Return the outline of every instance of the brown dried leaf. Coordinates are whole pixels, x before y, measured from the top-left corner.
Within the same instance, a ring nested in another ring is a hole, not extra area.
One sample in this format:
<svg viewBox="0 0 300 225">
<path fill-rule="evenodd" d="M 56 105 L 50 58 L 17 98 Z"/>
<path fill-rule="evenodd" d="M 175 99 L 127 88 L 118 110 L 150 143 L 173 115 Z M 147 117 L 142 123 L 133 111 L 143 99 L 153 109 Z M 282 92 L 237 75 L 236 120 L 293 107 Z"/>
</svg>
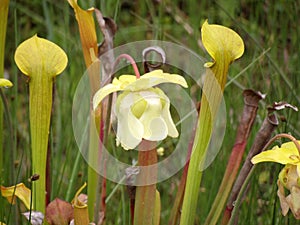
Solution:
<svg viewBox="0 0 300 225">
<path fill-rule="evenodd" d="M 100 56 L 113 48 L 113 39 L 115 34 L 117 30 L 117 26 L 113 19 L 105 17 L 103 17 L 102 13 L 97 9 L 95 9 L 96 18 L 99 26 L 104 36 L 104 40 L 103 41 L 98 47 L 98 56 Z"/>
</svg>

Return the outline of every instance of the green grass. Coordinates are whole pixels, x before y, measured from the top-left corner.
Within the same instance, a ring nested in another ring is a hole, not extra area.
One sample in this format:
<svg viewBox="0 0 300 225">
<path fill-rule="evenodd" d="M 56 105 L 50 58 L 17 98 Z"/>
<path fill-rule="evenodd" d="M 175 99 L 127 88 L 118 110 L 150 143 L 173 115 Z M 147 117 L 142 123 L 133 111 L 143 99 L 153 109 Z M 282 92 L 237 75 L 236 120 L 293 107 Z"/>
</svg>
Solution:
<svg viewBox="0 0 300 225">
<path fill-rule="evenodd" d="M 202 224 L 209 210 L 222 178 L 226 163 L 235 139 L 236 131 L 243 105 L 242 87 L 249 88 L 268 94 L 260 108 L 246 152 L 249 148 L 266 114 L 266 106 L 276 101 L 285 101 L 300 107 L 300 70 L 299 57 L 300 35 L 299 20 L 300 4 L 296 1 L 257 1 L 251 0 L 235 1 L 195 1 L 191 0 L 157 1 L 148 0 L 142 1 L 78 1 L 83 8 L 94 6 L 100 9 L 106 17 L 114 17 L 119 29 L 115 38 L 115 46 L 138 40 L 157 39 L 174 42 L 186 46 L 202 56 L 208 58 L 199 44 L 201 25 L 207 17 L 210 23 L 217 23 L 230 27 L 239 33 L 244 40 L 246 49 L 243 57 L 231 66 L 229 76 L 233 78 L 249 65 L 252 65 L 224 89 L 227 112 L 227 124 L 226 133 L 222 148 L 213 164 L 204 172 L 199 202 L 196 224 Z M 13 88 L 3 91 L 7 97 L 13 131 L 9 130 L 9 124 L 4 121 L 4 165 L 6 169 L 3 183 L 7 186 L 23 181 L 29 187 L 28 179 L 31 175 L 30 158 L 30 146 L 27 78 L 17 70 L 13 57 L 17 45 L 35 33 L 60 45 L 67 52 L 69 64 L 65 72 L 56 79 L 54 110 L 50 135 L 52 154 L 52 192 L 50 196 L 65 199 L 78 150 L 72 131 L 72 100 L 77 85 L 85 69 L 78 30 L 73 11 L 65 1 L 43 0 L 21 1 L 11 0 L 8 21 L 5 58 L 5 68 L 14 84 Z M 239 224 L 295 224 L 292 214 L 285 218 L 281 216 L 279 203 L 276 194 L 276 176 L 281 166 L 269 163 L 258 165 L 239 213 Z M 126 188 L 121 185 L 107 204 L 107 224 L 129 224 L 129 201 Z M 181 172 L 158 185 L 162 201 L 161 224 L 167 223 L 181 173 Z M 300 139 L 300 115 L 290 110 L 280 112 L 288 121 L 281 122 L 276 132 L 290 132 Z M 70 190 L 71 198 L 87 178 L 87 164 L 80 156 L 78 169 L 75 174 L 74 186 Z M 18 211 L 25 211 L 21 203 L 12 210 L 10 224 L 26 224 Z M 9 204 L 1 200 L 0 213 L 0 221 L 4 215 L 8 216 Z M 107 194 L 113 190 L 116 184 L 108 181 L 107 186 Z M 268 175 L 264 183 L 258 183 L 259 178 L 266 171 Z M 188 26 L 194 31 L 190 34 L 187 32 L 184 25 Z M 182 23 L 175 20 L 178 15 L 182 18 Z M 103 39 L 98 29 L 98 41 Z M 262 53 L 269 48 L 271 49 L 261 57 Z M 10 136 L 14 140 L 11 145 Z"/>
</svg>

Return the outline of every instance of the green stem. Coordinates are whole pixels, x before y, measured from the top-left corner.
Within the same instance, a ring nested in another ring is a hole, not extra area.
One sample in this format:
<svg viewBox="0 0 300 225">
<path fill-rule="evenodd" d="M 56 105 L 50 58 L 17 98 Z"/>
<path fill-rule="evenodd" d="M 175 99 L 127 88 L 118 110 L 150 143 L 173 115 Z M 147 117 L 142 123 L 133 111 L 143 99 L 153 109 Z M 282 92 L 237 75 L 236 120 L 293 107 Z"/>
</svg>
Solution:
<svg viewBox="0 0 300 225">
<path fill-rule="evenodd" d="M 136 189 L 135 205 L 134 214 L 134 225 L 153 225 L 154 215 L 155 210 L 156 190 L 156 184 L 149 185 L 143 186 L 138 186 Z M 157 153 L 155 148 L 150 150 L 144 151 L 139 151 L 138 160 L 139 166 L 145 166 L 152 165 L 157 163 Z M 152 168 L 151 170 L 145 167 L 143 169 L 137 178 L 139 183 L 147 183 L 147 179 L 153 179 L 153 176 L 157 176 L 157 170 Z M 142 142 L 143 148 L 151 144 L 151 142 L 143 140 Z"/>
<path fill-rule="evenodd" d="M 6 33 L 9 4 L 9 0 L 0 0 L 0 78 L 2 78 L 4 74 L 4 61 L 5 45 Z M 2 183 L 3 179 L 2 180 L 3 160 L 3 106 L 4 105 L 0 104 L 0 184 Z"/>
</svg>

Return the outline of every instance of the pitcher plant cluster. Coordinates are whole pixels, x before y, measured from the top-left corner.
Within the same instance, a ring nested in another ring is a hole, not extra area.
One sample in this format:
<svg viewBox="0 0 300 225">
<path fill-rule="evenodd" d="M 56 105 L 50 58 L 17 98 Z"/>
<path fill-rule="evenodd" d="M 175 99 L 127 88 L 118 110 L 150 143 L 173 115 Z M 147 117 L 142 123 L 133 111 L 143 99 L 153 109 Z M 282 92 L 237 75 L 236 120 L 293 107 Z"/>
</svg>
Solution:
<svg viewBox="0 0 300 225">
<path fill-rule="evenodd" d="M 58 45 L 35 34 L 20 44 L 15 50 L 14 59 L 19 70 L 28 77 L 29 93 L 29 111 L 31 158 L 30 187 L 26 187 L 23 183 L 2 185 L 2 171 L 6 170 L 0 161 L 1 195 L 12 205 L 16 203 L 17 198 L 23 202 L 23 214 L 31 224 L 51 224 L 55 225 L 72 224 L 80 225 L 95 224 L 105 224 L 106 202 L 106 178 L 98 175 L 88 165 L 88 178 L 70 202 L 56 198 L 50 202 L 47 180 L 49 166 L 47 162 L 50 156 L 48 148 L 50 124 L 52 118 L 54 93 L 56 76 L 63 73 L 68 63 L 72 63 L 72 55 L 68 56 Z M 125 52 L 118 58 L 124 58 L 131 62 L 134 71 L 134 75 L 124 74 L 119 76 L 108 74 L 114 78 L 108 84 L 102 84 L 99 80 L 94 84 L 90 98 L 91 102 L 90 112 L 91 124 L 96 122 L 97 134 L 91 133 L 89 146 L 90 156 L 98 159 L 102 152 L 99 140 L 107 146 L 108 135 L 113 131 L 104 126 L 110 123 L 111 115 L 106 115 L 107 112 L 115 112 L 117 126 L 114 145 L 119 146 L 129 154 L 129 150 L 138 149 L 136 165 L 144 167 L 158 163 L 157 155 L 163 155 L 163 147 L 158 147 L 158 142 L 163 146 L 167 138 L 179 139 L 180 133 L 175 124 L 171 109 L 172 103 L 168 94 L 160 86 L 161 84 L 182 87 L 188 92 L 189 87 L 186 77 L 181 74 L 173 74 L 160 68 L 147 71 L 142 75 L 132 57 Z M 262 129 L 267 130 L 263 135 L 258 131 L 255 140 L 264 140 L 253 146 L 247 156 L 243 157 L 251 129 L 255 119 L 260 100 L 265 97 L 261 93 L 250 90 L 244 90 L 245 105 L 235 144 L 232 150 L 223 179 L 208 216 L 205 220 L 205 224 L 215 224 L 219 221 L 223 224 L 232 224 L 236 218 L 238 207 L 234 202 L 239 202 L 255 167 L 252 165 L 263 162 L 276 162 L 284 166 L 278 176 L 278 196 L 283 216 L 287 215 L 290 209 L 295 219 L 300 219 L 300 142 L 290 135 L 283 134 L 276 137 L 287 137 L 292 140 L 270 150 L 262 151 L 270 145 L 271 137 L 277 125 L 276 110 L 268 113 L 268 120 L 262 124 Z M 186 163 L 170 215 L 169 225 L 190 225 L 195 223 L 198 203 L 199 190 L 203 175 L 202 166 L 209 152 L 209 146 L 223 95 L 230 65 L 244 54 L 244 43 L 241 37 L 231 29 L 220 25 L 210 24 L 207 20 L 202 24 L 201 33 L 202 44 L 212 59 L 203 65 L 206 70 L 197 122 L 190 145 Z M 101 62 L 99 58 L 100 52 L 97 42 L 95 14 L 107 45 L 113 39 L 105 34 L 105 20 L 99 10 L 92 8 L 85 10 L 79 7 L 76 0 L 67 0 L 73 9 L 78 25 L 84 61 L 87 69 L 100 72 Z M 159 187 L 156 183 L 133 187 L 131 186 L 130 206 L 131 225 L 159 225 L 162 208 Z M 155 166 L 150 170 L 145 170 L 136 178 L 146 180 L 157 176 L 161 172 Z M 7 101 L 3 88 L 14 87 L 8 79 L 0 78 L 2 102 L 5 107 Z M 9 215 L 3 215 L 0 224 L 9 224 Z M 82 193 L 87 185 L 87 195 Z M 116 59 L 111 66 L 116 66 Z M 101 184 L 100 193 L 98 186 L 99 182 Z M 4 147 L 0 154 L 3 155 Z"/>
</svg>

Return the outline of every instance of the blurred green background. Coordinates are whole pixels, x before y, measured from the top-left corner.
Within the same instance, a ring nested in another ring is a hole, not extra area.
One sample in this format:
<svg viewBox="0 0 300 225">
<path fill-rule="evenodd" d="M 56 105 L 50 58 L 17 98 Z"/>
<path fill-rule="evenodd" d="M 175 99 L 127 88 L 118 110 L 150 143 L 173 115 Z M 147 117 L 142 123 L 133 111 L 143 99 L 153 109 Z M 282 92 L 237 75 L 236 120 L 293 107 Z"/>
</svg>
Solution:
<svg viewBox="0 0 300 225">
<path fill-rule="evenodd" d="M 250 147 L 254 137 L 267 113 L 266 107 L 276 101 L 286 101 L 296 106 L 300 107 L 300 65 L 299 60 L 300 52 L 300 2 L 292 0 L 221 0 L 217 1 L 173 0 L 152 0 L 136 1 L 122 0 L 88 1 L 78 0 L 79 5 L 85 9 L 92 7 L 100 9 L 104 16 L 113 18 L 118 25 L 118 29 L 114 42 L 115 46 L 138 40 L 156 39 L 173 42 L 185 46 L 205 58 L 210 59 L 201 46 L 200 29 L 203 22 L 207 19 L 212 23 L 228 26 L 240 34 L 245 43 L 245 52 L 242 58 L 232 65 L 229 72 L 228 84 L 225 90 L 225 98 L 227 110 L 227 128 L 222 148 L 213 164 L 205 171 L 199 195 L 200 200 L 196 224 L 202 224 L 209 210 L 222 178 L 231 149 L 234 143 L 236 132 L 243 106 L 242 90 L 248 88 L 267 94 L 266 99 L 261 103 L 246 152 Z M 69 63 L 64 73 L 57 78 L 52 122 L 50 135 L 52 183 L 52 200 L 56 197 L 65 199 L 74 162 L 79 150 L 73 137 L 72 124 L 72 99 L 78 83 L 85 70 L 78 29 L 73 10 L 65 0 L 10 0 L 5 57 L 5 76 L 14 83 L 14 87 L 4 91 L 8 99 L 12 130 L 9 129 L 9 124 L 5 123 L 5 170 L 4 184 L 8 186 L 22 181 L 29 187 L 27 179 L 31 176 L 30 165 L 30 146 L 28 104 L 28 80 L 17 69 L 13 58 L 16 47 L 23 41 L 37 33 L 41 37 L 51 40 L 64 49 L 68 55 Z M 259 164 L 240 209 L 238 224 L 297 224 L 292 215 L 282 217 L 277 196 L 276 178 L 281 166 L 273 163 Z M 129 224 L 129 202 L 126 187 L 120 186 L 109 201 L 107 207 L 106 224 Z M 161 225 L 167 224 L 181 174 L 180 172 L 168 180 L 158 184 L 162 202 Z M 284 110 L 277 115 L 283 119 L 276 132 L 288 132 L 300 139 L 300 114 L 289 110 Z M 87 178 L 87 165 L 81 157 L 74 187 L 71 188 L 72 196 Z M 26 224 L 17 211 L 23 211 L 23 206 L 19 203 L 12 215 L 11 224 Z M 8 214 L 9 206 L 2 201 L 0 208 L 0 218 Z M 116 184 L 108 181 L 107 188 L 108 195 Z M 102 34 L 97 26 L 99 44 L 102 40 Z"/>
</svg>

